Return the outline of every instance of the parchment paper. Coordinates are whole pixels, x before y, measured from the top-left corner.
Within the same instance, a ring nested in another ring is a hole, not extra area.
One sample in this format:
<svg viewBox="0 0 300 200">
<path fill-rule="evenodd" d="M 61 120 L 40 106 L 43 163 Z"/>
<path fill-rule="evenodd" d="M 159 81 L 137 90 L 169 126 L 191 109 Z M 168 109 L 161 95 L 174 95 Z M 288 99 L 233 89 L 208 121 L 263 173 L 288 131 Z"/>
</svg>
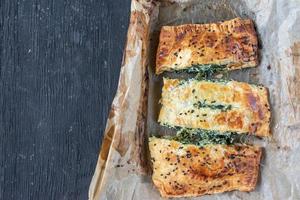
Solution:
<svg viewBox="0 0 300 200">
<path fill-rule="evenodd" d="M 167 130 L 160 127 L 157 123 L 157 116 L 160 106 L 158 102 L 160 95 L 163 77 L 154 75 L 155 59 L 159 30 L 162 25 L 174 25 L 188 23 L 204 23 L 230 19 L 235 17 L 250 18 L 255 22 L 260 44 L 260 63 L 257 68 L 241 70 L 231 73 L 232 79 L 249 82 L 260 83 L 269 88 L 269 97 L 272 109 L 272 138 L 251 141 L 264 147 L 264 156 L 260 169 L 260 178 L 255 191 L 247 193 L 237 191 L 189 199 L 249 199 L 253 200 L 268 199 L 300 199 L 300 0 L 172 0 L 158 1 L 152 0 L 132 0 L 131 14 L 126 46 L 121 70 L 118 90 L 111 108 L 98 161 L 89 191 L 89 199 L 98 200 L 125 200 L 130 199 L 139 200 L 162 199 L 152 183 L 150 165 L 148 161 L 148 152 L 147 139 L 150 134 L 172 134 Z M 162 76 L 174 76 L 174 74 L 166 73 Z M 177 76 L 186 77 L 182 74 Z"/>
</svg>

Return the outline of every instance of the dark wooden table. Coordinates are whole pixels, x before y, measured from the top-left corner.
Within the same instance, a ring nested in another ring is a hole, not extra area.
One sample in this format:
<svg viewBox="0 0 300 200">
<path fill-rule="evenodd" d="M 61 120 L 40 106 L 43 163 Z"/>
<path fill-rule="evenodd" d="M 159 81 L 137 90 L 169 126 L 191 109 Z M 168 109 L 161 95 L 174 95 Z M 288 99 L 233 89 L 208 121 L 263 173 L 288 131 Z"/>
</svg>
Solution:
<svg viewBox="0 0 300 200">
<path fill-rule="evenodd" d="M 21 200 L 32 199 L 87 199 L 88 188 L 95 168 L 102 137 L 109 109 L 117 87 L 122 53 L 125 42 L 129 18 L 130 0 L 0 0 L 0 104 L 1 108 L 0 123 L 0 199 L 8 200 L 13 199 Z"/>
</svg>

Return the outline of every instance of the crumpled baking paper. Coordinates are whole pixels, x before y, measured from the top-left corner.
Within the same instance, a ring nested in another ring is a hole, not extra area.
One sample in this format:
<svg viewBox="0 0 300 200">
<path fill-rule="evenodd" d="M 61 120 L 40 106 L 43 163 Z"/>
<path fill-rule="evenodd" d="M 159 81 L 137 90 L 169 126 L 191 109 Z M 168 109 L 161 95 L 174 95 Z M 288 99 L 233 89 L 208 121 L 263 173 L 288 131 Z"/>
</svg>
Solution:
<svg viewBox="0 0 300 200">
<path fill-rule="evenodd" d="M 121 69 L 118 89 L 111 108 L 104 135 L 101 151 L 89 191 L 89 199 L 94 200 L 157 200 L 162 199 L 151 181 L 151 172 L 148 154 L 147 137 L 151 134 L 161 134 L 166 131 L 157 124 L 157 115 L 160 107 L 159 101 L 163 77 L 154 75 L 155 57 L 160 27 L 164 25 L 175 25 L 189 23 L 207 23 L 239 17 L 244 18 L 251 18 L 255 23 L 260 43 L 260 63 L 257 68 L 241 70 L 231 73 L 231 77 L 237 80 L 256 83 L 260 83 L 269 88 L 269 97 L 272 109 L 272 137 L 253 141 L 264 147 L 263 158 L 260 169 L 260 177 L 255 191 L 249 193 L 236 191 L 194 198 L 184 198 L 205 200 L 214 199 L 285 200 L 300 199 L 300 0 L 294 0 L 157 0 L 132 0 L 130 21 Z"/>
</svg>

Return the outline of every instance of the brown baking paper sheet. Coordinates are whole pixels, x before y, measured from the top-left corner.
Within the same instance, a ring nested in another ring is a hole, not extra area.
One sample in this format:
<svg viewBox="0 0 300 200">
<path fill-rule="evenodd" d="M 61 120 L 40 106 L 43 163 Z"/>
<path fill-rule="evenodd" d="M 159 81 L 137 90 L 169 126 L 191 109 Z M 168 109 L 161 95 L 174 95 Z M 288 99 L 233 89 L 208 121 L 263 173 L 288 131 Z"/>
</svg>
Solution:
<svg viewBox="0 0 300 200">
<path fill-rule="evenodd" d="M 189 23 L 207 23 L 239 17 L 244 18 L 251 18 L 255 23 L 260 43 L 260 65 L 256 68 L 239 70 L 230 73 L 230 77 L 237 80 L 253 83 L 259 83 L 269 88 L 269 97 L 272 109 L 272 138 L 257 139 L 251 138 L 251 143 L 256 143 L 264 148 L 263 158 L 260 169 L 260 177 L 255 191 L 249 193 L 236 191 L 194 198 L 184 198 L 205 200 L 212 199 L 249 199 L 258 200 L 273 199 L 284 200 L 300 199 L 300 0 L 175 0 L 132 0 L 130 22 L 127 37 L 127 41 L 122 64 L 118 89 L 111 108 L 106 127 L 98 161 L 89 191 L 89 199 L 94 200 L 155 200 L 162 199 L 151 181 L 151 170 L 148 158 L 148 150 L 147 139 L 149 135 L 174 134 L 170 130 L 163 128 L 157 124 L 157 117 L 160 107 L 159 102 L 163 76 L 185 78 L 189 75 L 168 73 L 158 76 L 154 75 L 155 57 L 160 27 L 164 25 L 175 25 Z"/>
</svg>

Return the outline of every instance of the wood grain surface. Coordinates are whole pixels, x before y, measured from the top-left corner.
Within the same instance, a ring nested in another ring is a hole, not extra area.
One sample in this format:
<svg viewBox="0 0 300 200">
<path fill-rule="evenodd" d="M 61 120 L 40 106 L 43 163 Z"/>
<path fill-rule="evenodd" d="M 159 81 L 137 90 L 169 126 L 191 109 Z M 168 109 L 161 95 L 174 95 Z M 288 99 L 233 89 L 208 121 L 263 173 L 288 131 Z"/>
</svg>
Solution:
<svg viewBox="0 0 300 200">
<path fill-rule="evenodd" d="M 95 168 L 102 137 L 109 109 L 117 87 L 123 49 L 125 42 L 130 10 L 130 0 L 0 0 L 0 130 L 0 199 L 73 199 L 87 199 L 88 188 Z"/>
</svg>

